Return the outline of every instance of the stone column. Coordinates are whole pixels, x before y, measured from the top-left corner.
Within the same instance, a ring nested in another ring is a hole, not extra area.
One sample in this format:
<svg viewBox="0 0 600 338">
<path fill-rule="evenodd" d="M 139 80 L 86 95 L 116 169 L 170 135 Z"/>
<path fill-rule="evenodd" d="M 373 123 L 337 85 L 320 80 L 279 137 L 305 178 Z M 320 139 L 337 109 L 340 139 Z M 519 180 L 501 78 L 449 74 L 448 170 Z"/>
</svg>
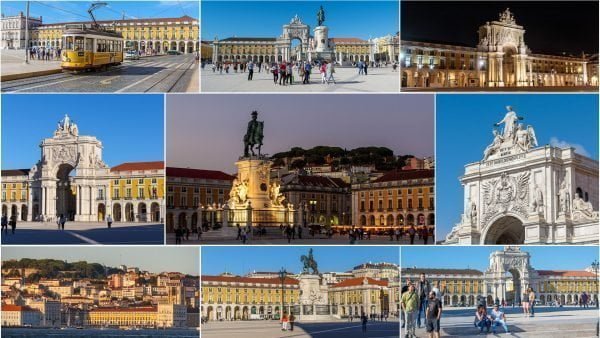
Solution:
<svg viewBox="0 0 600 338">
<path fill-rule="evenodd" d="M 582 65 L 583 69 L 583 85 L 588 85 L 588 81 L 587 68 L 587 62 L 583 62 Z"/>
<path fill-rule="evenodd" d="M 33 189 L 35 189 L 31 186 L 31 182 L 27 183 L 29 184 L 28 202 L 28 214 L 26 220 L 30 222 L 30 221 L 34 220 L 32 219 L 33 211 Z"/>
</svg>

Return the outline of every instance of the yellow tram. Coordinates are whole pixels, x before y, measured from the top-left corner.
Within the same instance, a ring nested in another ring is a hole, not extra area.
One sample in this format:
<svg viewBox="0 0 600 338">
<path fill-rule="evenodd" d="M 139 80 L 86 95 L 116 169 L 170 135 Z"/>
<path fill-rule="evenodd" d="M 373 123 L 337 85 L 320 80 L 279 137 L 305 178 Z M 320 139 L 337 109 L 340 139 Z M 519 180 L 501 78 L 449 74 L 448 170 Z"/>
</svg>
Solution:
<svg viewBox="0 0 600 338">
<path fill-rule="evenodd" d="M 84 24 L 79 25 L 68 25 L 62 37 L 63 41 L 63 46 L 61 67 L 65 70 L 71 70 L 80 71 L 94 69 L 104 69 L 110 66 L 118 65 L 123 62 L 123 49 L 124 41 L 122 35 L 114 31 L 103 29 L 88 27 Z"/>
</svg>

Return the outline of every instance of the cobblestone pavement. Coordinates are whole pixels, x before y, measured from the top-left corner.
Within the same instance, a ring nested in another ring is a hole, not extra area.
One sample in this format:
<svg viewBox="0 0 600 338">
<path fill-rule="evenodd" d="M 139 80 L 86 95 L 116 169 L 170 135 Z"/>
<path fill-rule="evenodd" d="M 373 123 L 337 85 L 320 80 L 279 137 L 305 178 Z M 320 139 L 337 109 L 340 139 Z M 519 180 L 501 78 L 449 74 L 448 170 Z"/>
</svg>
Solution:
<svg viewBox="0 0 600 338">
<path fill-rule="evenodd" d="M 233 322 L 229 321 L 217 322 L 209 322 L 201 327 L 202 337 L 217 337 L 238 338 L 257 337 L 264 338 L 287 337 L 311 337 L 324 338 L 328 337 L 361 338 L 386 338 L 399 337 L 399 325 L 398 321 L 379 322 L 368 322 L 366 334 L 362 332 L 361 324 L 358 321 L 350 322 L 343 320 L 338 320 L 331 322 L 296 322 L 293 331 L 282 331 L 280 322 L 271 320 L 267 321 L 263 320 L 256 321 L 241 321 Z"/>
<path fill-rule="evenodd" d="M 501 336 L 558 338 L 559 337 L 595 337 L 597 333 L 598 317 L 598 310 L 594 308 L 584 309 L 576 307 L 567 307 L 559 308 L 538 306 L 535 317 L 524 317 L 520 308 L 507 308 L 502 310 L 506 313 L 508 327 L 510 335 L 505 334 L 501 327 L 497 327 L 497 334 L 478 334 L 478 329 L 474 327 L 474 308 L 446 308 L 443 312 L 441 322 L 441 337 L 497 337 Z M 426 337 L 425 327 L 416 330 L 417 337 Z"/>
<path fill-rule="evenodd" d="M 303 92 L 399 92 L 399 72 L 392 71 L 392 67 L 370 68 L 367 75 L 358 75 L 357 68 L 347 68 L 337 67 L 334 76 L 337 84 L 322 84 L 320 74 L 314 70 L 311 75 L 311 83 L 304 85 L 299 80 L 296 74 L 294 74 L 294 84 L 283 86 L 274 84 L 272 74 L 263 70 L 259 73 L 255 71 L 252 82 L 247 80 L 248 73 L 236 73 L 232 71 L 225 73 L 213 72 L 210 65 L 206 65 L 201 71 L 201 92 L 280 92 L 284 93 Z"/>
<path fill-rule="evenodd" d="M 198 88 L 190 85 L 194 72 L 198 66 L 192 54 L 186 55 L 168 55 L 143 58 L 139 60 L 125 61 L 122 65 L 113 67 L 106 71 L 94 71 L 78 73 L 70 72 L 2 82 L 2 92 L 18 92 L 145 92 L 184 92 L 189 88 L 194 89 Z"/>
<path fill-rule="evenodd" d="M 15 235 L 9 230 L 7 234 L 3 232 L 1 238 L 1 244 L 46 244 L 50 245 L 67 244 L 128 244 L 132 245 L 143 244 L 164 244 L 164 224 L 137 223 L 113 223 L 111 229 L 108 229 L 106 223 L 94 222 L 67 222 L 65 225 L 65 230 L 59 230 L 55 222 L 17 222 Z"/>
</svg>

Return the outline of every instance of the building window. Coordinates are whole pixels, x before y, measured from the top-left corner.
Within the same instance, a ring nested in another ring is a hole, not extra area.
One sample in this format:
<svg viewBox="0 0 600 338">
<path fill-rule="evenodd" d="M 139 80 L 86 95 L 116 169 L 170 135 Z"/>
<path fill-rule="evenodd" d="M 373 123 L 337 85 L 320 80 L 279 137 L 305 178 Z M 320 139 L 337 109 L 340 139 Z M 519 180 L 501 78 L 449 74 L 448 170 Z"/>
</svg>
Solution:
<svg viewBox="0 0 600 338">
<path fill-rule="evenodd" d="M 187 208 L 187 196 L 181 196 L 180 203 L 181 207 Z"/>
<path fill-rule="evenodd" d="M 138 179 L 138 184 L 144 184 L 144 179 Z"/>
<path fill-rule="evenodd" d="M 142 187 L 138 187 L 138 198 L 145 198 L 144 193 L 144 188 Z"/>
<path fill-rule="evenodd" d="M 115 185 L 119 185 L 119 180 L 117 179 L 115 180 L 114 180 L 113 184 Z"/>
<path fill-rule="evenodd" d="M 187 193 L 187 187 L 181 187 L 181 192 L 183 193 Z"/>
<path fill-rule="evenodd" d="M 412 201 L 412 199 L 408 199 L 408 208 L 411 209 L 413 208 Z"/>
<path fill-rule="evenodd" d="M 131 179 L 127 179 L 126 182 L 127 185 L 130 185 L 131 183 Z"/>
<path fill-rule="evenodd" d="M 132 192 L 131 188 L 127 188 L 126 191 L 126 198 L 131 198 L 131 192 Z"/>
<path fill-rule="evenodd" d="M 113 193 L 113 198 L 118 199 L 120 198 L 120 189 L 118 188 L 114 188 Z"/>
</svg>

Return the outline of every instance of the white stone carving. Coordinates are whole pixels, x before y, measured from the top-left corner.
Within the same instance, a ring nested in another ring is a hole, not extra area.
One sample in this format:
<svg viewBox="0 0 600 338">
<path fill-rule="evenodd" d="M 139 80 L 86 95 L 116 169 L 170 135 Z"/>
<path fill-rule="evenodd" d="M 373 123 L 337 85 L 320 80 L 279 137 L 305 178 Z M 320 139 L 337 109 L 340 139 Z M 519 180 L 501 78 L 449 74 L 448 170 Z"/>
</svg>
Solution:
<svg viewBox="0 0 600 338">
<path fill-rule="evenodd" d="M 578 194 L 575 194 L 575 198 L 573 199 L 572 206 L 572 217 L 574 221 L 585 220 L 599 220 L 599 215 L 598 211 L 595 211 L 591 202 L 587 201 L 587 202 L 582 199 Z"/>
<path fill-rule="evenodd" d="M 500 22 L 513 25 L 517 23 L 516 22 L 513 15 L 507 7 L 504 11 L 499 14 L 499 20 Z"/>
<path fill-rule="evenodd" d="M 484 208 L 481 222 L 485 223 L 499 213 L 505 213 L 510 211 L 525 217 L 527 216 L 528 194 L 528 189 L 530 174 L 529 172 L 522 173 L 515 177 L 509 176 L 505 171 L 499 179 L 494 179 L 487 181 L 482 184 L 484 199 Z"/>
<path fill-rule="evenodd" d="M 494 125 L 496 127 L 502 126 L 501 130 L 495 129 L 491 130 L 494 137 L 492 143 L 485 148 L 484 153 L 483 161 L 526 152 L 533 148 L 538 146 L 538 142 L 533 127 L 529 125 L 526 127 L 516 121 L 523 120 L 523 117 L 518 116 L 511 106 L 506 106 L 507 112 L 503 119 Z"/>
<path fill-rule="evenodd" d="M 69 118 L 67 114 L 65 114 L 65 117 L 57 124 L 57 128 L 54 133 L 55 136 L 73 136 L 77 137 L 78 135 L 78 128 L 76 124 Z"/>
</svg>

